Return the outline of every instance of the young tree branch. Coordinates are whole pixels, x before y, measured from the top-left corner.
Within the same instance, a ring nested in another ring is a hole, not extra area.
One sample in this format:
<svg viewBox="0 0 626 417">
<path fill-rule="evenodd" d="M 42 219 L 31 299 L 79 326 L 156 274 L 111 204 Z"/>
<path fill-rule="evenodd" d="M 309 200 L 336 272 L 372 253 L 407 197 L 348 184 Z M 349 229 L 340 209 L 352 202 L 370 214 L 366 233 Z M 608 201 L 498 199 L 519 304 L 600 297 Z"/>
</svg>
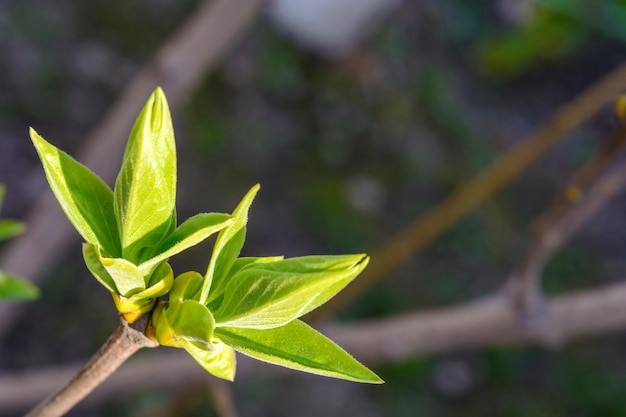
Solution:
<svg viewBox="0 0 626 417">
<path fill-rule="evenodd" d="M 27 414 L 27 417 L 54 417 L 62 415 L 72 408 L 110 375 L 135 352 L 144 347 L 157 347 L 158 343 L 146 337 L 144 333 L 150 316 L 146 315 L 131 325 L 120 317 L 120 325 L 104 344 L 67 384 L 58 391 L 40 403 L 37 407 Z"/>
</svg>

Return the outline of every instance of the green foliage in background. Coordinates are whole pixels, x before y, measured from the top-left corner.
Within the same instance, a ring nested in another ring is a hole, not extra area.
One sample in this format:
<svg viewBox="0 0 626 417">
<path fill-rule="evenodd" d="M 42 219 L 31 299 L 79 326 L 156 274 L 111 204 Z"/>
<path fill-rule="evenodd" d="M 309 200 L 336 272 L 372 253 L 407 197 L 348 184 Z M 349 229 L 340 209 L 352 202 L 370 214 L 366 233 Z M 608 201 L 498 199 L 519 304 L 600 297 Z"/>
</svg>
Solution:
<svg viewBox="0 0 626 417">
<path fill-rule="evenodd" d="M 233 381 L 235 374 L 235 351 L 269 362 L 304 371 L 361 382 L 382 383 L 381 379 L 328 339 L 298 319 L 335 295 L 364 269 L 369 259 L 366 255 L 314 256 L 286 259 L 281 257 L 251 258 L 238 257 L 245 239 L 249 208 L 259 188 L 253 186 L 232 214 L 208 213 L 198 214 L 177 226 L 175 205 L 176 189 L 176 157 L 174 135 L 168 105 L 161 89 L 156 89 L 142 110 L 131 132 L 120 171 L 113 190 L 87 168 L 46 141 L 31 128 L 31 137 L 43 165 L 52 190 L 68 218 L 86 242 L 83 246 L 84 259 L 91 273 L 112 295 L 118 309 L 127 321 L 133 322 L 146 313 L 152 313 L 147 335 L 161 344 L 185 349 L 204 369 L 221 378 Z M 217 239 L 205 275 L 192 271 L 180 274 L 176 279 L 168 262 L 169 258 L 199 243 L 217 232 Z M 157 298 L 169 293 L 169 300 L 157 303 Z"/>
<path fill-rule="evenodd" d="M 7 274 L 0 270 L 0 300 L 6 301 L 9 300 L 31 300 L 38 297 L 39 293 L 38 289 L 33 285 L 22 278 Z M 14 220 L 0 220 L 0 241 L 8 239 L 21 233 L 24 229 L 23 224 Z M 0 208 L 1 208 L 6 190 L 4 185 L 0 184 Z"/>
</svg>

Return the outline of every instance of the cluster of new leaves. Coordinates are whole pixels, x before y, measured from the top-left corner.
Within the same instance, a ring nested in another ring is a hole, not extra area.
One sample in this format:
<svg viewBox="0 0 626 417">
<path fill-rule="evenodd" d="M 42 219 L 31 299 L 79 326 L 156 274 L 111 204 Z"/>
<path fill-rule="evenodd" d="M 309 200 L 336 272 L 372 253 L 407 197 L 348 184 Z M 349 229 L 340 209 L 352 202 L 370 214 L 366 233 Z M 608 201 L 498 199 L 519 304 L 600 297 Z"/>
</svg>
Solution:
<svg viewBox="0 0 626 417">
<path fill-rule="evenodd" d="M 0 300 L 30 300 L 36 298 L 39 293 L 37 288 L 27 281 L 15 276 L 7 274 L 0 270 Z M 6 240 L 21 233 L 24 228 L 22 223 L 14 220 L 0 220 L 0 241 Z M 4 185 L 0 184 L 0 208 L 1 208 L 6 189 Z"/>
<path fill-rule="evenodd" d="M 198 214 L 176 227 L 175 197 L 176 191 L 176 159 L 174 137 L 170 114 L 163 92 L 158 88 L 149 99 L 133 127 L 125 152 L 121 169 L 113 191 L 88 169 L 46 141 L 31 128 L 31 137 L 38 152 L 51 187 L 66 215 L 84 239 L 83 254 L 89 270 L 112 294 L 117 308 L 130 323 L 152 311 L 151 322 L 145 334 L 164 345 L 183 348 L 208 371 L 221 378 L 233 380 L 235 373 L 235 351 L 269 362 L 304 371 L 362 382 L 381 383 L 380 378 L 327 338 L 297 319 L 330 299 L 364 269 L 368 260 L 367 255 L 315 256 L 287 259 L 280 257 L 240 258 L 239 254 L 244 243 L 249 209 L 259 187 L 253 187 L 231 215 L 211 213 Z M 167 259 L 219 232 L 205 276 L 191 270 L 175 278 Z M 170 298 L 155 305 L 157 298 L 167 294 Z"/>
<path fill-rule="evenodd" d="M 119 174 L 113 191 L 93 172 L 46 141 L 31 128 L 30 134 L 45 170 L 48 181 L 67 217 L 84 239 L 83 254 L 87 266 L 96 279 L 110 291 L 118 309 L 130 323 L 152 310 L 156 298 L 168 293 L 173 283 L 173 271 L 167 262 L 168 258 L 202 241 L 232 222 L 227 214 L 205 213 L 192 217 L 176 228 L 175 198 L 176 194 L 176 159 L 174 135 L 168 106 L 162 91 L 158 89 L 150 98 L 137 119 L 130 135 Z"/>
</svg>

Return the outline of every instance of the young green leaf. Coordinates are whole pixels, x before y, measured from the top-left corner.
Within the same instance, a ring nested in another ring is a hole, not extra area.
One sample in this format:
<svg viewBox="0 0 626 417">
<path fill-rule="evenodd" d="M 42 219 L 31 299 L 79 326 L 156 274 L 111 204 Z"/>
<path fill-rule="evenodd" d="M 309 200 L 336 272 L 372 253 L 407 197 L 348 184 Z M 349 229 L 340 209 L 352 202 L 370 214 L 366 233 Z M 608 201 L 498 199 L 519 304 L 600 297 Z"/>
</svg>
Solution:
<svg viewBox="0 0 626 417">
<path fill-rule="evenodd" d="M 167 262 L 163 262 L 154 270 L 150 276 L 146 289 L 137 293 L 133 294 L 131 298 L 154 298 L 159 297 L 168 293 L 172 287 L 174 280 L 173 271 L 171 267 Z"/>
<path fill-rule="evenodd" d="M 364 269 L 369 259 L 366 255 L 325 256 L 313 256 L 288 259 L 275 262 L 250 264 L 231 277 L 224 291 L 224 301 L 214 314 L 218 327 L 238 327 L 260 329 L 268 329 L 284 325 L 314 309 L 328 300 L 344 287 Z"/>
<path fill-rule="evenodd" d="M 100 262 L 110 275 L 115 283 L 120 295 L 125 297 L 129 297 L 136 293 L 145 290 L 146 288 L 145 278 L 134 264 L 122 258 L 108 258 L 100 257 Z"/>
<path fill-rule="evenodd" d="M 8 275 L 0 271 L 0 300 L 31 300 L 37 298 L 39 295 L 39 291 L 37 287 L 25 280 L 14 276 Z"/>
<path fill-rule="evenodd" d="M 174 135 L 169 109 L 163 91 L 158 87 L 147 102 L 137 119 L 130 135 L 123 159 L 122 167 L 116 181 L 114 195 L 114 205 L 119 227 L 123 258 L 138 264 L 142 250 L 153 247 L 159 243 L 169 228 L 175 205 L 176 185 L 176 157 Z"/>
<path fill-rule="evenodd" d="M 190 271 L 177 276 L 175 280 L 169 295 L 169 299 L 170 305 L 180 304 L 185 300 L 192 299 L 196 300 L 196 296 L 199 296 L 199 292 L 202 286 L 203 278 L 198 272 Z"/>
<path fill-rule="evenodd" d="M 119 293 L 112 277 L 103 266 L 100 261 L 100 256 L 98 248 L 89 243 L 83 243 L 83 256 L 86 266 L 95 278 L 108 290 L 112 293 Z"/>
<path fill-rule="evenodd" d="M 128 297 L 146 289 L 146 279 L 137 266 L 122 258 L 109 258 L 104 256 L 94 247 L 87 244 L 83 246 L 83 254 L 88 267 L 95 277 L 108 288 L 113 281 L 116 291 L 111 291 L 123 297 Z M 98 258 L 94 259 L 94 255 Z"/>
<path fill-rule="evenodd" d="M 212 294 L 216 296 L 220 294 L 226 277 L 233 263 L 239 254 L 243 246 L 245 239 L 249 208 L 261 185 L 257 184 L 250 189 L 236 208 L 233 213 L 233 224 L 219 233 L 214 247 L 212 256 L 205 277 L 205 281 L 200 298 L 201 303 L 206 304 L 213 299 Z"/>
<path fill-rule="evenodd" d="M 260 360 L 298 370 L 326 376 L 368 383 L 383 383 L 382 379 L 357 361 L 345 351 L 329 339 L 299 320 L 295 320 L 285 325 L 271 329 L 264 330 L 218 327 L 215 331 L 216 336 L 239 352 Z"/>
<path fill-rule="evenodd" d="M 67 217 L 86 242 L 99 246 L 109 256 L 117 256 L 121 255 L 115 215 L 113 209 L 113 193 L 105 183 L 90 170 L 46 141 L 31 128 L 30 135 L 41 161 L 51 188 Z"/>
<path fill-rule="evenodd" d="M 244 257 L 235 259 L 229 271 L 229 276 L 233 276 L 246 266 L 255 263 L 269 263 L 283 260 L 284 256 L 275 256 L 273 257 Z M 225 284 L 212 289 L 210 296 L 211 301 L 208 304 L 209 308 L 213 311 L 218 309 L 223 299 L 223 291 Z M 222 282 L 226 283 L 227 279 L 223 279 Z"/>
<path fill-rule="evenodd" d="M 212 344 L 211 342 L 215 325 L 214 319 L 208 308 L 194 300 L 185 300 L 176 309 L 176 313 L 174 317 L 168 315 L 168 308 L 165 309 L 165 314 L 167 314 L 176 338 L 180 341 L 181 339 L 194 342 L 199 346 L 203 346 L 207 349 L 212 349 Z"/>
<path fill-rule="evenodd" d="M 231 216 L 227 214 L 215 213 L 203 213 L 190 218 L 181 225 L 172 233 L 164 239 L 155 252 L 155 256 L 139 265 L 139 270 L 146 275 L 156 265 L 164 260 L 189 248 L 201 242 L 213 234 L 223 229 L 232 223 Z"/>
<path fill-rule="evenodd" d="M 234 380 L 236 369 L 236 363 L 235 352 L 233 348 L 216 339 L 213 343 L 211 349 L 206 349 L 205 346 L 184 339 L 179 341 L 181 346 L 207 371 L 217 377 L 230 381 Z"/>
</svg>

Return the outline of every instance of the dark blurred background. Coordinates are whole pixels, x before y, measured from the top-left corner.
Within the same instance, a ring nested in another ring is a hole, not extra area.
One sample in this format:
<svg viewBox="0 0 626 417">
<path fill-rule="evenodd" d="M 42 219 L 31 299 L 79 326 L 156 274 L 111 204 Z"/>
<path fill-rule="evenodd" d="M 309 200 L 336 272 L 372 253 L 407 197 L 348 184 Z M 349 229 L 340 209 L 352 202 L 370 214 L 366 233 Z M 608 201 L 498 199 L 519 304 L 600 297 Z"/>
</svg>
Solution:
<svg viewBox="0 0 626 417">
<path fill-rule="evenodd" d="M 179 153 L 178 213 L 181 220 L 201 211 L 231 211 L 250 186 L 261 182 L 261 191 L 252 207 L 244 255 L 264 256 L 370 252 L 495 160 L 577 94 L 621 63 L 626 56 L 626 1 L 544 0 L 445 1 L 411 0 L 379 3 L 371 0 L 347 2 L 355 9 L 372 6 L 372 13 L 346 7 L 335 22 L 311 22 L 326 38 L 320 40 L 309 34 L 293 38 L 294 26 L 305 27 L 293 6 L 272 5 L 261 14 L 239 43 L 173 114 Z M 72 155 L 138 70 L 201 3 L 193 0 L 91 0 L 87 1 L 1 0 L 0 5 L 0 180 L 8 189 L 2 217 L 24 219 L 47 185 L 28 135 L 28 126 L 33 126 L 47 139 Z M 542 348 L 495 349 L 418 358 L 375 368 L 387 384 L 373 387 L 313 377 L 280 379 L 250 378 L 233 385 L 241 416 L 573 416 L 626 416 L 626 335 L 614 334 L 569 344 L 553 351 Z M 616 123 L 609 107 L 535 164 L 523 176 L 337 315 L 338 320 L 352 321 L 414 310 L 452 305 L 496 292 L 518 260 L 530 233 L 530 224 L 547 206 L 569 176 L 604 145 Z M 68 254 L 51 266 L 41 296 L 0 343 L 0 370 L 17 371 L 86 359 L 93 353 L 116 326 L 116 314 L 108 294 L 86 271 L 77 242 Z M 543 287 L 550 295 L 622 280 L 626 271 L 626 197 L 617 198 L 548 263 Z M 181 394 L 170 388 L 75 409 L 69 416 L 134 416 Z M 210 253 L 211 241 L 173 260 L 173 268 L 204 270 Z M 215 416 L 207 399 L 183 414 L 190 416 Z M 365 25 L 349 24 L 351 13 L 369 15 Z M 312 13 L 302 1 L 302 13 L 311 18 Z"/>
</svg>

